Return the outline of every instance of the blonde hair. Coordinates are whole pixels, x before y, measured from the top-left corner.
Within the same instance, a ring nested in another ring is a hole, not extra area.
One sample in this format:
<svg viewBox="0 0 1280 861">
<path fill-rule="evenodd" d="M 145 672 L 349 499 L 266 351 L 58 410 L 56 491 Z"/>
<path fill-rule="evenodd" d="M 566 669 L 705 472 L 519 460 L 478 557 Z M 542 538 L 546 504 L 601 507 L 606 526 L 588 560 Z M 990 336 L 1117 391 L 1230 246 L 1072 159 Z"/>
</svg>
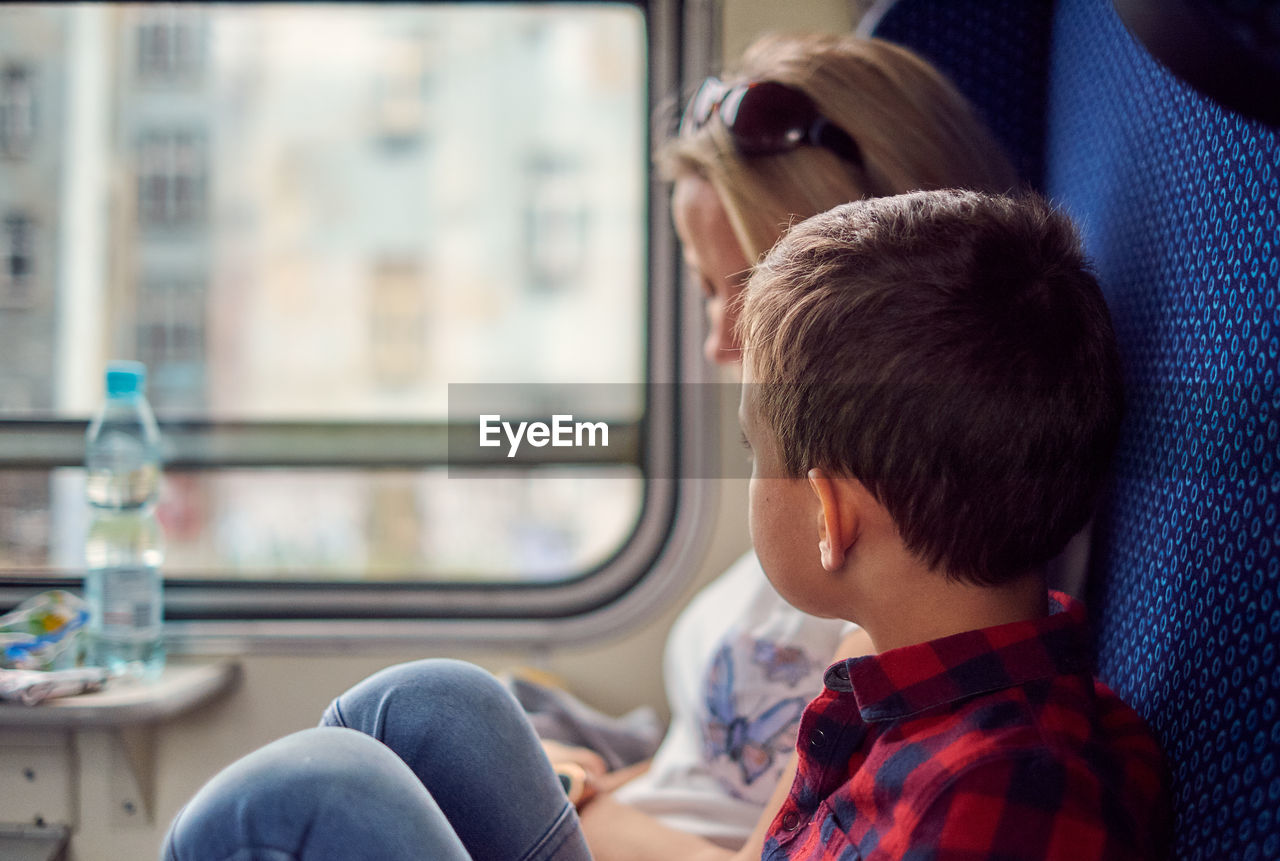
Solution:
<svg viewBox="0 0 1280 861">
<path fill-rule="evenodd" d="M 844 160 L 825 148 L 808 145 L 780 155 L 745 158 L 737 153 L 723 124 L 716 121 L 666 142 L 657 155 L 658 167 L 672 181 L 690 173 L 707 179 L 717 191 L 748 260 L 758 260 L 793 223 L 848 201 L 925 189 L 956 187 L 993 192 L 1007 192 L 1017 185 L 1016 175 L 1006 156 L 963 95 L 928 63 L 903 47 L 878 39 L 829 34 L 774 34 L 756 41 L 727 76 L 726 81 L 776 81 L 807 93 L 824 116 L 852 136 L 862 153 L 862 167 Z"/>
</svg>

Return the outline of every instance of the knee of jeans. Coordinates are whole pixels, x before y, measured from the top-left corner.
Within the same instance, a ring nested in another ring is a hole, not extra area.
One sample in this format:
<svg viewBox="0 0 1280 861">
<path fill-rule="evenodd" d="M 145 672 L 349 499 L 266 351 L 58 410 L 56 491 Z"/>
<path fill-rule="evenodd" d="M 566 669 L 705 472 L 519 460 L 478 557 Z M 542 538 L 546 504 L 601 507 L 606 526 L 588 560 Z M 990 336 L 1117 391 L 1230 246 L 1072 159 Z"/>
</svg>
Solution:
<svg viewBox="0 0 1280 861">
<path fill-rule="evenodd" d="M 235 782 L 242 788 L 251 785 L 258 796 L 279 799 L 296 798 L 300 792 L 311 797 L 309 810 L 320 814 L 330 805 L 344 806 L 352 798 L 374 800 L 389 792 L 397 792 L 396 787 L 416 787 L 416 779 L 397 755 L 381 742 L 361 732 L 341 727 L 319 727 L 292 734 L 259 750 L 260 759 L 248 780 Z"/>
<path fill-rule="evenodd" d="M 275 793 L 304 780 L 353 784 L 369 779 L 376 769 L 370 766 L 395 768 L 399 764 L 394 754 L 381 743 L 365 734 L 341 727 L 319 727 L 294 733 L 272 742 L 240 762 L 252 765 L 253 784 L 265 793 Z"/>
<path fill-rule="evenodd" d="M 372 803 L 392 792 L 391 801 L 400 793 L 421 788 L 407 768 L 386 746 L 364 734 L 344 728 L 323 727 L 300 731 L 273 742 L 227 766 L 198 792 L 172 822 L 164 841 L 163 858 L 212 857 L 212 853 L 196 851 L 201 846 L 240 841 L 286 846 L 314 820 L 343 812 L 354 797 Z"/>
<path fill-rule="evenodd" d="M 461 660 L 438 658 L 400 664 L 378 671 L 339 696 L 326 708 L 321 725 L 351 727 L 380 737 L 385 722 L 393 714 L 419 719 L 435 716 L 459 716 L 485 714 L 488 720 L 501 720 L 503 715 L 520 716 L 522 712 L 514 698 L 496 677 L 478 666 Z"/>
</svg>

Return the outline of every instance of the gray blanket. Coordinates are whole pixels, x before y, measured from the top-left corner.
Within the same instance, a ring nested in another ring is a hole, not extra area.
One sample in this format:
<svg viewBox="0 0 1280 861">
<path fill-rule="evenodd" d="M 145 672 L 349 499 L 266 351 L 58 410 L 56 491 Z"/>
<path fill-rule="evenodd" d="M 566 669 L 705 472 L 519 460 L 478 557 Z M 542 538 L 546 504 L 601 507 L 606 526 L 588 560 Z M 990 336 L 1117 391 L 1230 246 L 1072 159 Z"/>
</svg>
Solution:
<svg viewBox="0 0 1280 861">
<path fill-rule="evenodd" d="M 593 708 L 562 689 L 547 686 L 508 673 L 499 676 L 525 710 L 539 736 L 544 739 L 589 748 L 602 756 L 612 770 L 650 758 L 656 750 L 664 732 L 664 726 L 653 709 L 648 707 L 637 708 L 620 717 L 610 716 Z"/>
</svg>

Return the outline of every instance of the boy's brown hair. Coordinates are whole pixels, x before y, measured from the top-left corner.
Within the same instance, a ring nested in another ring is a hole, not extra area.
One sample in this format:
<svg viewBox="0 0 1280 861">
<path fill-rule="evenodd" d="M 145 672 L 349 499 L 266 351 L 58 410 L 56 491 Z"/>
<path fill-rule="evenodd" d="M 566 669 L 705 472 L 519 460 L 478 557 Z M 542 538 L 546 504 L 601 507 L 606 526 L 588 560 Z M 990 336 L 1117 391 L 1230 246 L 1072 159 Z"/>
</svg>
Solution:
<svg viewBox="0 0 1280 861">
<path fill-rule="evenodd" d="M 776 436 L 785 470 L 794 477 L 815 466 L 860 480 L 889 511 L 908 550 L 951 575 L 984 584 L 1001 584 L 1046 563 L 1088 519 L 1116 442 L 1123 405 L 1119 361 L 1109 314 L 1071 221 L 1037 196 L 1009 197 L 946 189 L 848 203 L 795 225 L 760 264 L 749 282 L 739 326 L 761 420 Z"/>
</svg>

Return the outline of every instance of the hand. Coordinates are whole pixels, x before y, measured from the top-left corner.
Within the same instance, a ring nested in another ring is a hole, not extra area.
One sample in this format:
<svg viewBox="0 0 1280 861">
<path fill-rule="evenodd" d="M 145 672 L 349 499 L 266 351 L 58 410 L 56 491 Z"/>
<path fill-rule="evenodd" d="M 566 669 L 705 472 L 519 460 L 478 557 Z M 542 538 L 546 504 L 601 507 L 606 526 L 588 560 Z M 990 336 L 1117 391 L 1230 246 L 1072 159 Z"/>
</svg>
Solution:
<svg viewBox="0 0 1280 861">
<path fill-rule="evenodd" d="M 596 795 L 596 790 L 588 778 L 583 768 L 575 763 L 565 762 L 553 763 L 554 769 L 562 784 L 569 801 L 579 810 Z"/>
<path fill-rule="evenodd" d="M 542 745 L 547 757 L 554 765 L 564 763 L 577 765 L 584 771 L 587 778 L 596 779 L 603 777 L 608 771 L 607 763 L 602 756 L 588 748 L 568 745 L 559 742 L 543 740 Z"/>
<path fill-rule="evenodd" d="M 633 764 L 611 771 L 600 777 L 591 777 L 587 780 L 597 792 L 613 792 L 623 785 L 648 771 L 651 765 L 652 760 L 644 760 Z"/>
</svg>

